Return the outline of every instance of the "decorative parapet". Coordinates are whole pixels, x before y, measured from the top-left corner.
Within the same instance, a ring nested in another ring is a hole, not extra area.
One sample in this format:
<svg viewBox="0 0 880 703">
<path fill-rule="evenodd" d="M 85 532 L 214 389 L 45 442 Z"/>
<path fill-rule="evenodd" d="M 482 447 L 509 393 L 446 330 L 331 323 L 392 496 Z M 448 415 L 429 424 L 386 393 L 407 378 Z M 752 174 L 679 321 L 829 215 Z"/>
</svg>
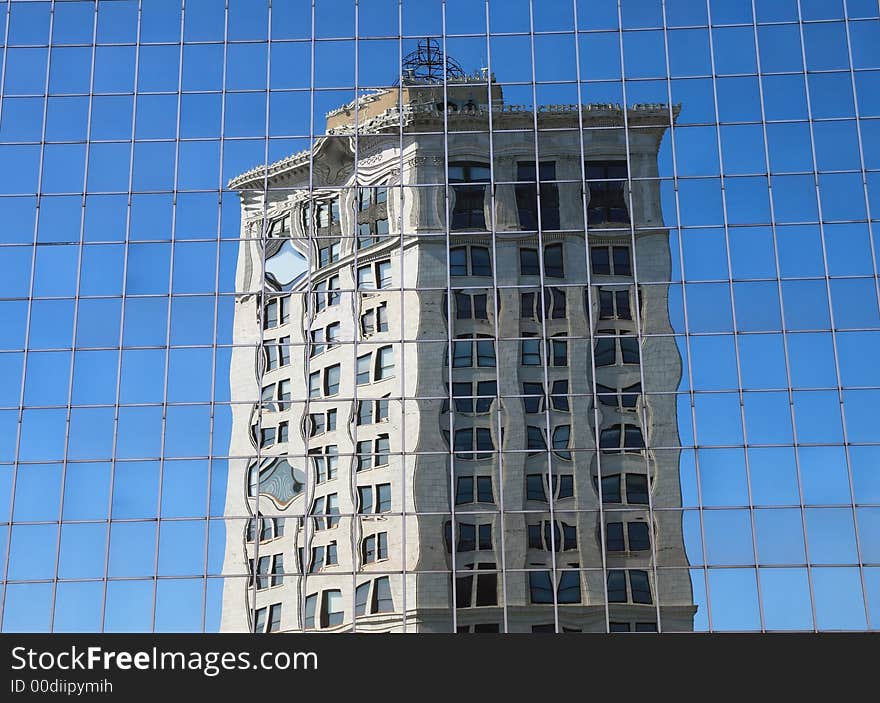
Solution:
<svg viewBox="0 0 880 703">
<path fill-rule="evenodd" d="M 268 165 L 260 165 L 249 170 L 232 179 L 228 182 L 227 187 L 232 190 L 241 189 L 248 183 L 266 178 L 270 178 L 278 173 L 283 172 L 308 162 L 312 150 L 306 149 L 283 158 Z"/>
<path fill-rule="evenodd" d="M 402 112 L 398 105 L 389 107 L 379 114 L 361 122 L 356 130 L 360 134 L 378 134 L 388 130 L 411 126 L 422 121 L 441 120 L 487 119 L 491 111 L 495 120 L 518 119 L 532 116 L 532 105 L 505 104 L 494 106 L 469 102 L 462 105 L 449 105 L 445 113 L 440 103 L 420 101 L 405 103 Z M 585 126 L 620 127 L 624 125 L 624 108 L 618 103 L 590 103 L 586 104 L 550 104 L 538 106 L 537 112 L 540 119 L 563 119 L 569 121 L 580 116 Z M 309 163 L 311 150 L 304 150 L 265 166 L 258 166 L 230 180 L 227 186 L 230 190 L 243 189 L 251 182 L 259 189 L 263 180 Z M 662 103 L 635 103 L 626 110 L 628 122 L 640 126 L 666 128 L 670 118 L 669 105 Z M 384 91 L 375 91 L 330 112 L 329 117 L 353 111 L 355 104 L 365 105 L 377 100 Z M 328 136 L 348 136 L 354 134 L 353 124 L 327 129 Z M 672 122 L 678 117 L 681 107 L 679 103 L 673 105 L 671 111 Z M 322 140 L 317 140 L 317 149 Z"/>
<path fill-rule="evenodd" d="M 400 127 L 402 117 L 403 127 L 409 126 L 423 117 L 432 118 L 442 118 L 445 112 L 447 119 L 488 117 L 490 112 L 498 119 L 502 119 L 506 116 L 519 116 L 532 115 L 532 105 L 516 104 L 504 104 L 491 107 L 485 104 L 477 104 L 470 102 L 459 105 L 450 104 L 444 112 L 441 103 L 420 101 L 405 104 L 402 111 L 397 105 L 386 108 L 382 113 L 361 122 L 358 126 L 358 131 L 362 133 L 374 132 L 390 127 Z M 569 117 L 581 115 L 592 121 L 606 119 L 622 121 L 624 109 L 619 103 L 592 103 L 583 105 L 573 104 L 551 104 L 538 106 L 537 113 L 542 116 L 562 115 Z M 669 109 L 665 103 L 637 103 L 628 108 L 630 119 L 640 120 L 660 117 L 668 119 Z M 354 123 L 327 130 L 329 134 L 353 134 Z M 673 117 L 677 117 L 681 104 L 675 104 L 672 109 Z"/>
</svg>

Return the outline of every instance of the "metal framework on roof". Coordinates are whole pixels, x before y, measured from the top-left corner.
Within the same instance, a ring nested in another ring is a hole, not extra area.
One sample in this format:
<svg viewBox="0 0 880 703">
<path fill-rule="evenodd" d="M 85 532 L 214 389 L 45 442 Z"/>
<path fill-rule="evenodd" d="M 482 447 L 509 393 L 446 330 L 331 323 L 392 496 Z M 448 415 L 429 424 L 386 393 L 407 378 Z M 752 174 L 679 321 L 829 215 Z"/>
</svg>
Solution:
<svg viewBox="0 0 880 703">
<path fill-rule="evenodd" d="M 459 63 L 452 58 L 444 55 L 437 40 L 428 37 L 418 42 L 416 49 L 405 56 L 402 63 L 402 72 L 405 80 L 415 80 L 433 83 L 443 82 L 444 78 L 465 78 L 465 73 Z"/>
</svg>

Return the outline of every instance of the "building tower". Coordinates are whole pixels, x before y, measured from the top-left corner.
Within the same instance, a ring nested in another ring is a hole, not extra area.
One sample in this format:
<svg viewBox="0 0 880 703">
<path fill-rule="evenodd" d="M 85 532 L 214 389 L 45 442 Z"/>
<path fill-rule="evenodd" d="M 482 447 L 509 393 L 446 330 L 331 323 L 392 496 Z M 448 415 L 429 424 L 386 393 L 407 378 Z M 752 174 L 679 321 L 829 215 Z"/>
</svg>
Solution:
<svg viewBox="0 0 880 703">
<path fill-rule="evenodd" d="M 229 185 L 241 193 L 242 213 L 232 369 L 233 437 L 226 510 L 228 520 L 222 629 L 264 631 L 584 631 L 657 630 L 692 630 L 693 602 L 682 535 L 675 394 L 682 372 L 666 305 L 671 269 L 668 231 L 662 220 L 657 163 L 660 141 L 677 111 L 663 105 L 549 105 L 536 108 L 506 104 L 490 72 L 436 74 L 436 47 L 428 39 L 420 49 L 433 63 L 428 72 L 411 56 L 397 87 L 365 94 L 327 115 L 327 129 L 310 150 L 240 175 Z"/>
</svg>

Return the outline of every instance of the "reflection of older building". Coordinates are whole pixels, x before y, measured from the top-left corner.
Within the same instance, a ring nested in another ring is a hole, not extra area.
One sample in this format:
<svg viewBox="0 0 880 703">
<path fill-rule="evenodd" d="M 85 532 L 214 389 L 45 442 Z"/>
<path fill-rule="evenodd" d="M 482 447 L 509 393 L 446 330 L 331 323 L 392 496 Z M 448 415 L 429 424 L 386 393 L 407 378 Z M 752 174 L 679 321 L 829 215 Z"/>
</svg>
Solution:
<svg viewBox="0 0 880 703">
<path fill-rule="evenodd" d="M 231 456 L 258 456 L 230 462 L 226 515 L 263 517 L 228 524 L 225 574 L 256 577 L 226 580 L 223 629 L 279 630 L 438 631 L 458 631 L 646 630 L 691 628 L 694 610 L 689 579 L 686 566 L 681 527 L 675 399 L 681 368 L 666 309 L 671 255 L 660 207 L 656 155 L 670 116 L 666 106 L 548 106 L 536 112 L 507 104 L 487 75 L 449 75 L 446 87 L 412 72 L 395 89 L 371 93 L 329 114 L 327 133 L 308 151 L 234 179 L 242 198 L 242 237 L 237 282 L 242 294 L 236 312 L 233 391 L 236 410 Z M 299 253 L 309 261 L 299 276 L 290 273 Z"/>
</svg>

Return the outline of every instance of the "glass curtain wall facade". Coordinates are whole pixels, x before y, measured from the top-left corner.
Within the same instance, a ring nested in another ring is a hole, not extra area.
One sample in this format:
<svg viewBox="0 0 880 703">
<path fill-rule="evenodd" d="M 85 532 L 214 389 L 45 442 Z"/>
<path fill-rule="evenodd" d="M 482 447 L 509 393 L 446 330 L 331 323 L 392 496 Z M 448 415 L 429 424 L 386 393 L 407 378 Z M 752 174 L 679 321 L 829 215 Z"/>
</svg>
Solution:
<svg viewBox="0 0 880 703">
<path fill-rule="evenodd" d="M 227 0 L 7 0 L 3 6 L 0 112 L 0 320 L 0 539 L 3 631 L 592 632 L 813 631 L 880 630 L 880 375 L 877 220 L 880 204 L 880 14 L 876 0 Z"/>
</svg>

